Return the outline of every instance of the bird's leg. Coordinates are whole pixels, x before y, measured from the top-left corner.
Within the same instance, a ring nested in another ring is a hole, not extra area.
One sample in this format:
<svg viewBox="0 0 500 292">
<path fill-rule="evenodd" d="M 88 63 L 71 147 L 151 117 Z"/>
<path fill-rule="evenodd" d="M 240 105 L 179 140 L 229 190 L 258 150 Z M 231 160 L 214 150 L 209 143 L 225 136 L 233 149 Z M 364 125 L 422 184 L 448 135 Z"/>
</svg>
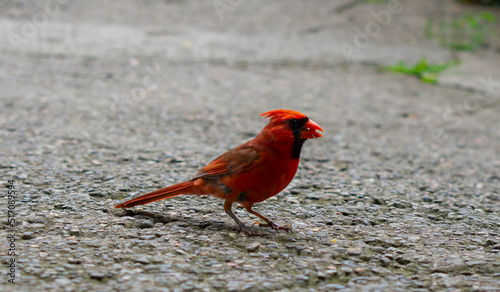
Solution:
<svg viewBox="0 0 500 292">
<path fill-rule="evenodd" d="M 284 230 L 288 232 L 293 230 L 291 226 L 283 225 L 280 226 L 274 223 L 273 221 L 257 212 L 252 209 L 252 206 L 254 205 L 247 205 L 246 208 L 247 211 L 252 214 L 255 215 L 265 221 L 268 224 L 262 224 L 258 222 L 254 223 L 264 227 L 269 227 L 275 230 Z"/>
<path fill-rule="evenodd" d="M 233 201 L 228 199 L 227 198 L 224 204 L 224 209 L 227 214 L 237 223 L 241 230 L 242 231 L 248 235 L 256 235 L 256 233 L 243 224 L 234 214 L 231 209 L 232 209 L 232 205 Z"/>
</svg>

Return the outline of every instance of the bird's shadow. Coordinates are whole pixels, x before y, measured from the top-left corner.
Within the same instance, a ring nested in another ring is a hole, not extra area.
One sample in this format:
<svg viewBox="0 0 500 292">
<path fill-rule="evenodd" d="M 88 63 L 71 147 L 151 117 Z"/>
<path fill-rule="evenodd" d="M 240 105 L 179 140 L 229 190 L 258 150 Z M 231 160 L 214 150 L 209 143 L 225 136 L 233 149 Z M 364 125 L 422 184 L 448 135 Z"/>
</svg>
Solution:
<svg viewBox="0 0 500 292">
<path fill-rule="evenodd" d="M 152 219 L 154 223 L 161 223 L 165 224 L 173 222 L 184 222 L 192 228 L 203 229 L 212 230 L 210 231 L 219 230 L 225 230 L 228 232 L 235 232 L 240 233 L 240 230 L 238 226 L 223 221 L 219 221 L 208 219 L 201 220 L 179 216 L 168 216 L 161 214 L 149 211 L 140 211 L 134 210 L 126 209 L 122 212 L 118 212 L 114 214 L 119 217 L 123 217 L 127 216 L 136 218 L 141 219 Z M 271 231 L 267 228 L 262 228 L 258 227 L 256 228 L 252 226 L 252 230 L 255 230 L 255 234 L 253 236 L 274 236 L 277 234 L 275 232 Z"/>
</svg>

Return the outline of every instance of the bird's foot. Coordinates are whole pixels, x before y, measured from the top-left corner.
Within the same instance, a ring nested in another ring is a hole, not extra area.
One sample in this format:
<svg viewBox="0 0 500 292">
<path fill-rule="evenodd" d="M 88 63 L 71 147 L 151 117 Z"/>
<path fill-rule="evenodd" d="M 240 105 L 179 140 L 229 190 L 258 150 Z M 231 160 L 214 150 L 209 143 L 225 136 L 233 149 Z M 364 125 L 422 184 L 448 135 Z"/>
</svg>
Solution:
<svg viewBox="0 0 500 292">
<path fill-rule="evenodd" d="M 292 227 L 288 225 L 278 225 L 271 221 L 265 224 L 264 224 L 260 222 L 256 222 L 251 226 L 256 225 L 257 225 L 260 227 L 269 227 L 277 231 L 279 230 L 283 230 L 287 232 L 289 232 L 293 231 Z"/>
<path fill-rule="evenodd" d="M 245 235 L 250 236 L 260 236 L 260 233 L 256 230 L 255 229 L 244 226 L 242 227 L 240 227 L 241 233 L 242 231 Z"/>
</svg>

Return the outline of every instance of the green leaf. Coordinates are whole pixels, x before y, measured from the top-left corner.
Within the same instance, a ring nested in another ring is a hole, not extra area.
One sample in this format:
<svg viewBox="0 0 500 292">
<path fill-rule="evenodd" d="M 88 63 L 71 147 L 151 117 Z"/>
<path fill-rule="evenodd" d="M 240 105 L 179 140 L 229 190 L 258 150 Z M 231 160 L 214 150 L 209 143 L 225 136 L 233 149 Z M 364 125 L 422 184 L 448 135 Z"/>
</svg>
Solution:
<svg viewBox="0 0 500 292">
<path fill-rule="evenodd" d="M 474 51 L 475 47 L 472 44 L 468 43 L 469 44 L 463 43 L 451 43 L 447 46 L 449 46 L 449 48 L 454 50 L 461 51 Z"/>
<path fill-rule="evenodd" d="M 425 73 L 426 74 L 422 74 L 421 79 L 422 81 L 427 83 L 436 84 L 438 79 L 437 76 L 437 74 Z"/>
<path fill-rule="evenodd" d="M 416 76 L 424 82 L 430 83 L 434 84 L 437 83 L 439 74 L 443 71 L 452 66 L 459 64 L 459 61 L 451 61 L 440 64 L 429 64 L 423 55 L 418 62 L 413 66 L 409 66 L 403 61 L 398 62 L 396 65 L 385 67 L 386 70 L 394 72 L 407 74 Z"/>
<path fill-rule="evenodd" d="M 494 23 L 495 21 L 496 23 L 496 16 L 490 12 L 486 11 L 485 11 L 481 13 L 480 16 L 483 20 Z"/>
<path fill-rule="evenodd" d="M 415 67 L 414 68 L 415 73 L 419 74 L 427 70 L 428 68 L 427 62 L 425 57 L 422 57 Z"/>
</svg>

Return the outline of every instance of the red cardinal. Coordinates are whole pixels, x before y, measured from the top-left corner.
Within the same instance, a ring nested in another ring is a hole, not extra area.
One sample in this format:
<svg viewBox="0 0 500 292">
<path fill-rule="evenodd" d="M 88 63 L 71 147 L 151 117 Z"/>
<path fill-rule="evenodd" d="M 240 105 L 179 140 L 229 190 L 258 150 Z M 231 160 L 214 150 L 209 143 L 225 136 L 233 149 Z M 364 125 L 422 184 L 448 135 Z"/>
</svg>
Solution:
<svg viewBox="0 0 500 292">
<path fill-rule="evenodd" d="M 195 195 L 211 195 L 225 200 L 224 207 L 225 212 L 234 220 L 245 233 L 252 234 L 251 230 L 246 227 L 231 211 L 233 202 L 239 202 L 248 212 L 257 216 L 267 223 L 260 225 L 276 229 L 292 230 L 289 226 L 279 226 L 269 219 L 253 210 L 252 206 L 257 202 L 261 202 L 277 194 L 285 188 L 295 176 L 299 163 L 300 152 L 304 142 L 308 139 L 317 138 L 323 136 L 316 131 L 324 131 L 319 125 L 300 112 L 289 110 L 280 109 L 267 112 L 261 115 L 271 120 L 255 138 L 219 156 L 202 169 L 191 179 L 138 197 L 115 206 L 115 208 L 127 208 L 150 203 L 184 194 Z"/>
</svg>

